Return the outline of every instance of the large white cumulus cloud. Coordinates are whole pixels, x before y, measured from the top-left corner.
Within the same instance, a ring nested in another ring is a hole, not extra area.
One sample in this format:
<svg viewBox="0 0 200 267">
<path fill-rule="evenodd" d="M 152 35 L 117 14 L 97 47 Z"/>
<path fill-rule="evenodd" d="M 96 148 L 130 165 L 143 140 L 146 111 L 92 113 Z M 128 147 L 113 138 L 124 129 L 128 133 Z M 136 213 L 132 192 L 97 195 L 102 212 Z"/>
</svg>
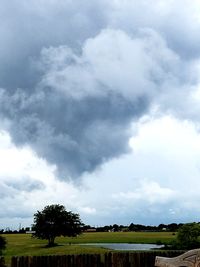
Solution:
<svg viewBox="0 0 200 267">
<path fill-rule="evenodd" d="M 160 35 L 154 31 L 149 29 L 141 29 L 134 35 L 129 35 L 120 30 L 107 29 L 102 31 L 98 36 L 89 39 L 84 43 L 81 56 L 76 55 L 67 47 L 52 48 L 42 50 L 43 67 L 45 74 L 42 80 L 42 86 L 49 86 L 63 92 L 67 95 L 73 98 L 81 98 L 91 96 L 105 96 L 111 93 L 118 95 L 122 95 L 125 99 L 136 99 L 139 97 L 153 97 L 161 88 L 162 84 L 168 83 L 169 85 L 183 76 L 180 71 L 183 67 L 179 58 L 173 51 L 168 48 L 166 43 Z"/>
<path fill-rule="evenodd" d="M 172 48 L 184 57 L 192 56 L 196 57 L 199 53 L 198 43 L 199 41 L 199 9 L 200 9 L 198 0 L 191 1 L 187 0 L 182 1 L 180 0 L 177 1 L 173 0 L 168 1 L 162 0 L 155 1 L 151 0 L 146 1 L 113 1 L 113 13 L 111 17 L 111 24 L 113 27 L 120 28 L 130 33 L 141 27 L 148 27 L 152 28 L 161 33 Z"/>
</svg>

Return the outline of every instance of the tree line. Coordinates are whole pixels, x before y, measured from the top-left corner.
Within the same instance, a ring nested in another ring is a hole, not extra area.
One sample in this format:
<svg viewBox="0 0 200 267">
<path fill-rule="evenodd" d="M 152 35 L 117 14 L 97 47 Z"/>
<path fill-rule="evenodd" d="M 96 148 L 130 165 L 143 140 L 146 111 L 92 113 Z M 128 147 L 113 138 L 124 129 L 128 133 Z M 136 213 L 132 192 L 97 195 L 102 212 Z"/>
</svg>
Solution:
<svg viewBox="0 0 200 267">
<path fill-rule="evenodd" d="M 178 223 L 180 224 L 175 223 L 165 224 L 160 224 L 157 226 L 146 225 L 140 224 L 136 224 L 132 223 L 129 225 L 121 225 L 115 224 L 111 225 L 99 226 L 93 226 L 86 224 L 82 223 L 81 227 L 81 231 L 85 231 L 92 230 L 92 229 L 98 232 L 108 232 L 113 231 L 111 232 L 131 231 L 156 231 L 154 232 L 162 231 L 177 232 L 179 228 L 184 224 L 182 223 Z M 0 229 L 0 234 L 15 234 L 20 233 L 22 234 L 28 232 L 33 231 L 33 227 L 23 227 L 18 230 L 13 230 L 7 227 L 6 229 Z"/>
<path fill-rule="evenodd" d="M 172 243 L 165 246 L 169 249 L 188 249 L 195 248 L 200 246 L 200 223 L 196 223 L 178 224 L 174 223 L 168 224 L 161 224 L 157 226 L 146 226 L 144 225 L 131 223 L 129 226 L 119 225 L 116 224 L 107 226 L 99 227 L 94 228 L 89 225 L 83 224 L 80 218 L 79 214 L 67 211 L 63 205 L 55 204 L 46 206 L 43 210 L 37 211 L 34 215 L 34 222 L 32 228 L 32 236 L 36 238 L 48 240 L 47 246 L 52 246 L 56 245 L 55 241 L 56 237 L 62 236 L 75 237 L 85 231 L 92 230 L 104 232 L 112 231 L 116 232 L 121 231 L 165 231 L 178 232 L 176 237 Z M 6 246 L 6 239 L 0 235 L 0 253 Z M 2 229 L 0 233 L 5 233 Z M 10 231 L 7 233 L 11 233 Z"/>
<path fill-rule="evenodd" d="M 165 224 L 160 224 L 157 226 L 152 226 L 148 225 L 138 224 L 131 223 L 130 225 L 120 225 L 116 224 L 103 226 L 97 227 L 93 227 L 89 225 L 85 225 L 83 226 L 83 230 L 86 231 L 91 229 L 95 229 L 98 232 L 106 232 L 113 231 L 111 232 L 129 231 L 136 231 L 134 232 L 141 231 L 156 231 L 154 232 L 162 231 L 177 232 L 179 228 L 184 224 L 182 223 L 178 223 L 180 224 L 175 223 Z"/>
</svg>

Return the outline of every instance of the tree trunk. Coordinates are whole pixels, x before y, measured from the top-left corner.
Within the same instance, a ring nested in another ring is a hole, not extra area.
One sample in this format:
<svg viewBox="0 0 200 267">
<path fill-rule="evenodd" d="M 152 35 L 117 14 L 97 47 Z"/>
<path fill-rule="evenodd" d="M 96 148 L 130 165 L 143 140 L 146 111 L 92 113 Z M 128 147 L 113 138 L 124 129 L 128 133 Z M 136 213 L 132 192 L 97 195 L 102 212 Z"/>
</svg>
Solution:
<svg viewBox="0 0 200 267">
<path fill-rule="evenodd" d="M 48 242 L 48 246 L 50 247 L 55 245 L 54 240 L 55 242 L 55 237 L 54 236 L 50 236 Z"/>
</svg>

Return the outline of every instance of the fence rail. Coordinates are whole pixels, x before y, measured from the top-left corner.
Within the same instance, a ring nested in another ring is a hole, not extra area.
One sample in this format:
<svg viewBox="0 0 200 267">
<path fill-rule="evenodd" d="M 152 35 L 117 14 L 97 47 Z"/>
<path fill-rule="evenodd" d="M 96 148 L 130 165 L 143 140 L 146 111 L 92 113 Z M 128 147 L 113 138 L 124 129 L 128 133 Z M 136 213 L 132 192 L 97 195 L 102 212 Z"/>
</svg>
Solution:
<svg viewBox="0 0 200 267">
<path fill-rule="evenodd" d="M 159 251 L 155 252 L 144 252 L 118 253 L 94 254 L 72 255 L 66 255 L 60 256 L 62 255 L 42 256 L 28 256 L 12 257 L 11 262 L 11 267 L 154 267 L 155 261 L 155 257 L 157 256 L 170 257 L 174 257 L 179 255 L 183 253 L 183 251 Z"/>
</svg>

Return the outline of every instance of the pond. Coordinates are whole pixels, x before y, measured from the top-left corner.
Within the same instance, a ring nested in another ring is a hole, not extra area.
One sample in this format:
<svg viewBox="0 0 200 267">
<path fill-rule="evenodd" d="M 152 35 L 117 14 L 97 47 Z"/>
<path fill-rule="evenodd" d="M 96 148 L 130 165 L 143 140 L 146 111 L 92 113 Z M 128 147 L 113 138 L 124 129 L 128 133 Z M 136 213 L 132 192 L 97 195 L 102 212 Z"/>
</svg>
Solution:
<svg viewBox="0 0 200 267">
<path fill-rule="evenodd" d="M 163 245 L 149 244 L 141 244 L 123 243 L 84 243 L 86 244 L 81 244 L 79 245 L 87 246 L 91 246 L 105 248 L 113 250 L 145 250 L 158 249 L 163 247 Z"/>
</svg>

